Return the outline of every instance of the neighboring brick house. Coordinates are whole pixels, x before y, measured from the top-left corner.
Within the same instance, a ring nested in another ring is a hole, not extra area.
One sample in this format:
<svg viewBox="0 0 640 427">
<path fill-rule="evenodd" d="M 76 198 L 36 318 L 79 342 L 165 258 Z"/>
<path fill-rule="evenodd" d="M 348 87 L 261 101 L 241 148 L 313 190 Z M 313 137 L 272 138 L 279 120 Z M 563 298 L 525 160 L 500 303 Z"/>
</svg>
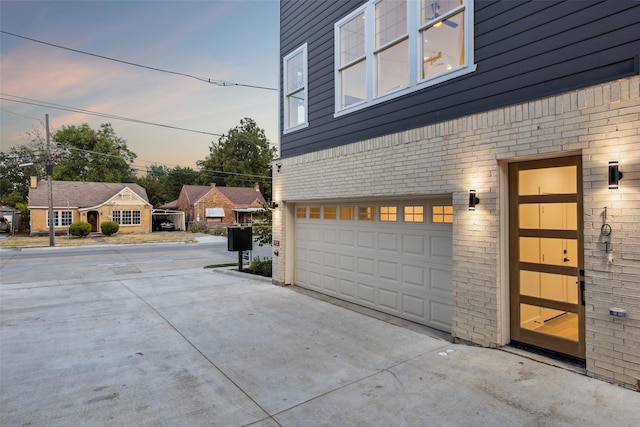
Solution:
<svg viewBox="0 0 640 427">
<path fill-rule="evenodd" d="M 120 223 L 119 233 L 130 233 L 151 232 L 152 206 L 149 202 L 146 190 L 138 184 L 127 183 L 80 182 L 74 181 L 53 181 L 52 185 L 55 233 L 66 233 L 69 225 L 74 222 L 82 221 L 91 224 L 91 232 L 99 232 L 101 223 L 110 220 Z M 30 211 L 31 235 L 49 234 L 49 212 L 48 181 L 32 177 L 28 198 L 28 207 Z"/>
<path fill-rule="evenodd" d="M 253 187 L 224 187 L 213 185 L 207 186 L 183 185 L 177 201 L 177 209 L 185 213 L 185 219 L 188 224 L 196 223 L 207 224 L 207 226 L 240 224 L 250 223 L 252 219 L 252 212 L 261 208 L 266 202 L 257 184 Z"/>
<path fill-rule="evenodd" d="M 273 283 L 294 284 L 448 332 L 453 339 L 489 347 L 522 346 L 569 356 L 583 363 L 588 375 L 640 390 L 640 77 L 640 1 L 512 1 L 430 0 L 412 1 L 366 0 L 308 2 L 281 0 L 280 157 L 274 161 L 273 190 L 273 236 L 279 245 L 273 259 Z"/>
</svg>

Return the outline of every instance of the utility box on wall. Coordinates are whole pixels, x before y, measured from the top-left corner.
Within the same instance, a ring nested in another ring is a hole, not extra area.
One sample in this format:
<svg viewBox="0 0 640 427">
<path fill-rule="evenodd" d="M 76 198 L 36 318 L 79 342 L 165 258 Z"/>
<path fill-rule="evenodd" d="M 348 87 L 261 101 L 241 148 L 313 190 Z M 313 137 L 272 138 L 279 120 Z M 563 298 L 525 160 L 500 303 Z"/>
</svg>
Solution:
<svg viewBox="0 0 640 427">
<path fill-rule="evenodd" d="M 228 247 L 228 251 L 233 251 L 237 252 L 248 251 L 252 250 L 253 239 L 252 232 L 252 227 L 227 227 Z"/>
</svg>

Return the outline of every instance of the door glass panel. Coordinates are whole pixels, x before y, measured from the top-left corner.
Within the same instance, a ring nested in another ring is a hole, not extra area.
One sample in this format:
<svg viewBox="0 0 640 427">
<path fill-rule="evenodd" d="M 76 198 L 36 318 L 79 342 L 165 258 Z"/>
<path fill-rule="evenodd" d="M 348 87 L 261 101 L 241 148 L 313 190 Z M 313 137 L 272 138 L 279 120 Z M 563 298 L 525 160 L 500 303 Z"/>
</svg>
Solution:
<svg viewBox="0 0 640 427">
<path fill-rule="evenodd" d="M 577 193 L 577 170 L 576 166 L 562 166 L 549 168 L 520 170 L 518 181 L 518 195 L 569 194 Z"/>
<path fill-rule="evenodd" d="M 539 204 L 519 204 L 519 227 L 526 229 L 566 230 L 577 230 L 577 203 L 541 203 Z"/>
<path fill-rule="evenodd" d="M 578 341 L 578 314 L 556 310 L 544 307 L 520 303 L 520 310 L 521 328 L 531 330 L 540 333 L 556 336 L 574 341 Z"/>
<path fill-rule="evenodd" d="M 578 302 L 578 287 L 575 276 L 570 276 L 522 270 L 520 272 L 520 292 L 522 295 L 575 304 Z"/>
<path fill-rule="evenodd" d="M 520 237 L 520 262 L 577 267 L 577 241 L 573 239 L 539 238 L 532 237 Z"/>
</svg>

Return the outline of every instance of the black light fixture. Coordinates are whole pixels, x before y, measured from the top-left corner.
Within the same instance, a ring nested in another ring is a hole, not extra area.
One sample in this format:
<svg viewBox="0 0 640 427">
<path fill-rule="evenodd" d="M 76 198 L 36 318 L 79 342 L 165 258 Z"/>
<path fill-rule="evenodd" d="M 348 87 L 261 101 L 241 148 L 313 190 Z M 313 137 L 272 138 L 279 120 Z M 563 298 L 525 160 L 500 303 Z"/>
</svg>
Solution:
<svg viewBox="0 0 640 427">
<path fill-rule="evenodd" d="M 272 209 L 276 209 L 278 206 L 278 204 L 274 201 L 273 200 L 270 204 L 270 208 Z"/>
<path fill-rule="evenodd" d="M 610 161 L 608 168 L 608 189 L 615 189 L 619 188 L 619 182 L 623 177 L 623 173 L 619 171 L 619 161 Z"/>
<path fill-rule="evenodd" d="M 282 166 L 282 164 L 281 163 L 277 163 L 275 166 L 277 167 L 277 172 L 279 173 Z"/>
<path fill-rule="evenodd" d="M 476 190 L 470 190 L 469 197 L 469 204 L 468 206 L 470 211 L 474 211 L 477 204 L 479 204 L 480 200 L 476 195 Z"/>
</svg>

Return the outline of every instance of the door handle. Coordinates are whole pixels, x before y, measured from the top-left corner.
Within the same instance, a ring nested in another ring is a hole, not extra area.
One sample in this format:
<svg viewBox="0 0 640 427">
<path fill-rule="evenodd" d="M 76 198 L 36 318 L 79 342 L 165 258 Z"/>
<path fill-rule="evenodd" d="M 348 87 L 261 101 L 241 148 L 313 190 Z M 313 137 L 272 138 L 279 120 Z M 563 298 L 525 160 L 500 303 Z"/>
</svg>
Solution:
<svg viewBox="0 0 640 427">
<path fill-rule="evenodd" d="M 581 301 L 582 306 L 585 306 L 585 282 L 584 280 L 580 280 L 579 283 L 580 285 Z"/>
</svg>

